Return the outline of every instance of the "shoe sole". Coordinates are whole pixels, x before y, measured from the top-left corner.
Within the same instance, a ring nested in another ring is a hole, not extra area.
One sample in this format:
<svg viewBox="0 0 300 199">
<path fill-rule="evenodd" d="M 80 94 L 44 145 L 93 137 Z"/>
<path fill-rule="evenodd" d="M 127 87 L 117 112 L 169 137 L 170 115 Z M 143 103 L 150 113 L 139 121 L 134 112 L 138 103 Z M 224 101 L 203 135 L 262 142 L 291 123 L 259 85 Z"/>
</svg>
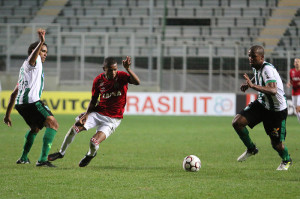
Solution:
<svg viewBox="0 0 300 199">
<path fill-rule="evenodd" d="M 96 155 L 94 156 L 90 159 L 88 160 L 89 161 L 84 164 L 86 165 L 82 165 L 81 162 L 87 157 L 85 157 L 80 161 L 79 166 L 80 167 L 84 167 L 88 166 L 91 161 Z"/>
<path fill-rule="evenodd" d="M 49 158 L 49 155 L 47 159 L 49 161 L 54 161 L 58 159 L 61 159 L 65 156 L 54 158 Z"/>
</svg>

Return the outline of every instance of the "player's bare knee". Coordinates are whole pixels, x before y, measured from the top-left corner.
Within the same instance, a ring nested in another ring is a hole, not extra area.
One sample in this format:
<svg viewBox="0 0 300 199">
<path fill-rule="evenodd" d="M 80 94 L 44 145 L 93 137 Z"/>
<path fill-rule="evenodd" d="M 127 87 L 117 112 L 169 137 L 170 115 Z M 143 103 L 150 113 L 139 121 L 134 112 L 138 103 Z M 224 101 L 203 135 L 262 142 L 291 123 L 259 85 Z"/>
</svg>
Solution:
<svg viewBox="0 0 300 199">
<path fill-rule="evenodd" d="M 53 130 L 58 130 L 59 126 L 58 123 L 54 117 L 53 121 L 52 119 L 50 123 L 50 128 L 55 129 Z"/>
<path fill-rule="evenodd" d="M 31 128 L 31 132 L 38 134 L 36 133 L 38 133 L 40 129 L 37 127 L 29 127 Z"/>
<path fill-rule="evenodd" d="M 239 124 L 238 124 L 237 120 L 233 120 L 232 123 L 232 125 L 234 129 L 238 128 Z"/>
<path fill-rule="evenodd" d="M 272 142 L 272 147 L 277 151 L 283 151 L 284 150 L 284 146 L 282 142 Z"/>
<path fill-rule="evenodd" d="M 96 139 L 99 144 L 106 139 L 106 134 L 104 132 L 100 131 L 99 131 L 92 137 Z"/>
<path fill-rule="evenodd" d="M 233 119 L 232 124 L 233 128 L 236 129 L 240 129 L 244 127 L 243 123 L 241 119 L 240 115 L 235 115 L 237 116 Z"/>
<path fill-rule="evenodd" d="M 55 130 L 58 130 L 59 126 L 57 120 L 52 116 L 49 117 L 48 116 L 45 122 L 45 126 L 48 128 L 51 128 Z"/>
<path fill-rule="evenodd" d="M 296 112 L 299 113 L 300 111 L 300 106 L 297 106 L 296 108 Z"/>
<path fill-rule="evenodd" d="M 232 121 L 232 126 L 235 128 L 238 126 L 237 117 L 236 115 Z"/>
</svg>

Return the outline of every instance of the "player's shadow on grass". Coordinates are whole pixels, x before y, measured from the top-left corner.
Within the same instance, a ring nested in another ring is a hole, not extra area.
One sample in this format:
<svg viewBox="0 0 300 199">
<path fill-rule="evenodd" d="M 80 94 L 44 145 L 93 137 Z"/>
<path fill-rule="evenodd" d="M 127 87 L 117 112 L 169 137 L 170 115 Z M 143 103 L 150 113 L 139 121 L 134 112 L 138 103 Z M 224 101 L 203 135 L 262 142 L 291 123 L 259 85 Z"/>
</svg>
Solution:
<svg viewBox="0 0 300 199">
<path fill-rule="evenodd" d="M 131 166 L 133 167 L 129 167 L 115 166 L 92 166 L 91 164 L 90 168 L 96 169 L 109 170 L 119 170 L 123 171 L 122 170 L 126 171 L 131 170 L 164 170 L 168 169 L 167 167 L 151 166 L 135 167 Z"/>
</svg>

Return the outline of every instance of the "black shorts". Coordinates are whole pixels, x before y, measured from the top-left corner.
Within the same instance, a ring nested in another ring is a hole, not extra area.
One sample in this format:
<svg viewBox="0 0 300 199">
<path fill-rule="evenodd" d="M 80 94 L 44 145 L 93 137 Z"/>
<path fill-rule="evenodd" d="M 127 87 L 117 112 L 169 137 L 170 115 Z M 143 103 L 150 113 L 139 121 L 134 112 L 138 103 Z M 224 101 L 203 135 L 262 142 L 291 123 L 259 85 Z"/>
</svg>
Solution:
<svg viewBox="0 0 300 199">
<path fill-rule="evenodd" d="M 15 107 L 16 109 L 30 127 L 37 127 L 40 129 L 42 129 L 44 127 L 44 123 L 47 117 L 49 116 L 53 116 L 53 115 L 47 106 L 44 105 L 42 101 L 36 101 L 38 102 L 27 104 L 23 104 L 15 105 Z"/>
<path fill-rule="evenodd" d="M 280 142 L 285 140 L 286 134 L 286 125 L 287 113 L 287 109 L 285 109 L 281 111 L 272 111 L 268 110 L 260 103 L 256 100 L 255 101 L 249 104 L 245 109 L 240 112 L 240 115 L 244 116 L 246 118 L 249 123 L 248 125 L 251 129 L 255 126 L 261 122 L 263 122 L 264 127 L 265 131 L 270 137 L 272 140 Z"/>
</svg>

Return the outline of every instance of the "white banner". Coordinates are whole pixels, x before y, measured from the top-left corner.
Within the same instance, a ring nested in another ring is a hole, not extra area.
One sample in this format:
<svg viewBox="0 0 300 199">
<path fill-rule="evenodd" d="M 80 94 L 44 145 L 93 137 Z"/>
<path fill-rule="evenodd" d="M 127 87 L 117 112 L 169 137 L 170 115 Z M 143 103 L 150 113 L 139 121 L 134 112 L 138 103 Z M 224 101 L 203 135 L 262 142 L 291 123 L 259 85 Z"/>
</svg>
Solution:
<svg viewBox="0 0 300 199">
<path fill-rule="evenodd" d="M 130 115 L 175 115 L 204 116 L 232 116 L 236 114 L 236 95 L 229 93 L 150 93 L 128 92 L 127 100 L 127 104 L 125 108 L 125 114 Z"/>
</svg>

